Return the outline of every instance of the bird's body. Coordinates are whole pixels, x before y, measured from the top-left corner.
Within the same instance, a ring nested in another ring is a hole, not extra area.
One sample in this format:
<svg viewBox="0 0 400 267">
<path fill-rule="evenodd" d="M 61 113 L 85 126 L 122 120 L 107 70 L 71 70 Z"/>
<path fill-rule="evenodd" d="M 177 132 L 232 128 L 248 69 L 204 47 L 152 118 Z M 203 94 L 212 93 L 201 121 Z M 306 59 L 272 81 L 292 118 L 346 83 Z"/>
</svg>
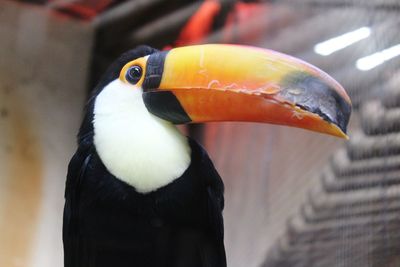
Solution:
<svg viewBox="0 0 400 267">
<path fill-rule="evenodd" d="M 191 140 L 191 163 L 183 175 L 169 184 L 153 192 L 144 194 L 138 192 L 131 186 L 121 181 L 108 172 L 90 141 L 85 141 L 89 145 L 80 149 L 71 161 L 68 178 L 64 219 L 64 247 L 66 255 L 65 267 L 102 266 L 160 266 L 187 266 L 200 267 L 226 266 L 223 239 L 223 224 L 222 220 L 223 198 L 223 184 L 207 154 L 196 142 Z"/>
<path fill-rule="evenodd" d="M 93 92 L 93 96 L 88 102 L 85 115 L 78 137 L 78 148 L 69 165 L 66 185 L 63 234 L 65 259 L 65 267 L 189 267 L 222 267 L 226 265 L 223 237 L 223 183 L 206 152 L 199 144 L 179 133 L 175 126 L 150 114 L 144 106 L 140 89 L 134 90 L 121 83 L 115 70 L 121 68 L 128 60 L 154 52 L 150 47 L 143 47 L 127 57 L 116 61 Z"/>
<path fill-rule="evenodd" d="M 174 49 L 168 52 L 161 52 L 146 46 L 139 47 L 124 54 L 110 67 L 95 89 L 87 104 L 85 116 L 78 135 L 78 148 L 69 165 L 66 187 L 63 234 L 65 267 L 226 267 L 222 213 L 224 205 L 222 181 L 208 155 L 200 145 L 180 133 L 174 124 L 213 121 L 253 121 L 289 125 L 344 137 L 351 110 L 350 100 L 342 87 L 321 71 L 305 63 L 272 51 L 237 46 L 206 45 Z M 234 65 L 236 57 L 240 62 Z"/>
</svg>

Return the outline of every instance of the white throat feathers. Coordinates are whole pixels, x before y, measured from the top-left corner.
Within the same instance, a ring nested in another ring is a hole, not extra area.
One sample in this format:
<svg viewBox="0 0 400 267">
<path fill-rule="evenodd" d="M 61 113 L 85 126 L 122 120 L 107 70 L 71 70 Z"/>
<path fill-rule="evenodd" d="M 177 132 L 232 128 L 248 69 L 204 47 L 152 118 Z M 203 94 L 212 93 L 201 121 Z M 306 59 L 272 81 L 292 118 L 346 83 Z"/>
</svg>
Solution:
<svg viewBox="0 0 400 267">
<path fill-rule="evenodd" d="M 96 98 L 94 110 L 94 143 L 99 156 L 109 172 L 119 179 L 134 187 L 138 192 L 145 193 L 151 192 L 170 183 L 181 176 L 191 163 L 191 151 L 188 141 L 172 123 L 161 119 L 149 113 L 142 100 L 142 90 L 126 84 L 117 79 L 107 85 Z"/>
</svg>

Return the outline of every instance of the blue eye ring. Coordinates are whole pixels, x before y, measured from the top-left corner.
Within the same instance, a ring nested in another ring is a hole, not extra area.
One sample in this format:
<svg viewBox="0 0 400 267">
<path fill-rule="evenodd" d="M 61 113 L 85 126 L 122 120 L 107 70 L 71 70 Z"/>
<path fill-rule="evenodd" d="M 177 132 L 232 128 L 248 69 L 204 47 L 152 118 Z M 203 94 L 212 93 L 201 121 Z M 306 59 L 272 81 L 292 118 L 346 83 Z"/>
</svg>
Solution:
<svg viewBox="0 0 400 267">
<path fill-rule="evenodd" d="M 141 67 L 137 65 L 135 65 L 130 67 L 129 67 L 126 73 L 125 77 L 128 82 L 134 85 L 138 83 L 142 77 L 143 72 Z"/>
</svg>

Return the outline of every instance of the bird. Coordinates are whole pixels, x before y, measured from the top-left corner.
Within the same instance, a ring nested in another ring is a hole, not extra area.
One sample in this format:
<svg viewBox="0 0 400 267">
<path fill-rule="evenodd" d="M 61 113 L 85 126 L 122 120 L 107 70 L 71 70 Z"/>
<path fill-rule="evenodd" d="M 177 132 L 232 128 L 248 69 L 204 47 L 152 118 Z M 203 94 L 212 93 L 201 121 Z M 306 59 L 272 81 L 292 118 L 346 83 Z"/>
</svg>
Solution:
<svg viewBox="0 0 400 267">
<path fill-rule="evenodd" d="M 124 53 L 112 63 L 92 92 L 87 102 L 81 126 L 77 136 L 77 149 L 69 163 L 66 182 L 63 224 L 64 267 L 154 267 L 223 267 L 227 265 L 224 244 L 224 224 L 223 219 L 224 197 L 224 184 L 206 150 L 197 142 L 181 133 L 175 125 L 181 124 L 226 121 L 269 123 L 296 127 L 344 138 L 351 113 L 351 101 L 343 87 L 326 73 L 307 63 L 293 57 L 270 50 L 248 46 L 221 44 L 205 44 L 174 48 L 168 51 L 162 51 L 146 46 L 139 46 Z"/>
</svg>

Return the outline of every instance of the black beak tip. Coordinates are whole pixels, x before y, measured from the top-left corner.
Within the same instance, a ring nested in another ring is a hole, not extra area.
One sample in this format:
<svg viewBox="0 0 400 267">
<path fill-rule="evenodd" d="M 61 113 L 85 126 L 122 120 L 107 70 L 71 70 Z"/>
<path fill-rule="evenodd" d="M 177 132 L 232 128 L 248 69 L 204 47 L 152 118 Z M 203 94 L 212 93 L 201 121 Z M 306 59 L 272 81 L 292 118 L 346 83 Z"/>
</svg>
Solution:
<svg viewBox="0 0 400 267">
<path fill-rule="evenodd" d="M 310 112 L 317 114 L 326 121 L 336 125 L 346 134 L 347 128 L 351 113 L 351 104 L 342 97 L 335 89 L 322 79 L 302 72 L 294 72 L 285 77 L 282 84 L 283 89 L 280 91 L 279 95 L 290 101 L 301 108 Z"/>
</svg>

